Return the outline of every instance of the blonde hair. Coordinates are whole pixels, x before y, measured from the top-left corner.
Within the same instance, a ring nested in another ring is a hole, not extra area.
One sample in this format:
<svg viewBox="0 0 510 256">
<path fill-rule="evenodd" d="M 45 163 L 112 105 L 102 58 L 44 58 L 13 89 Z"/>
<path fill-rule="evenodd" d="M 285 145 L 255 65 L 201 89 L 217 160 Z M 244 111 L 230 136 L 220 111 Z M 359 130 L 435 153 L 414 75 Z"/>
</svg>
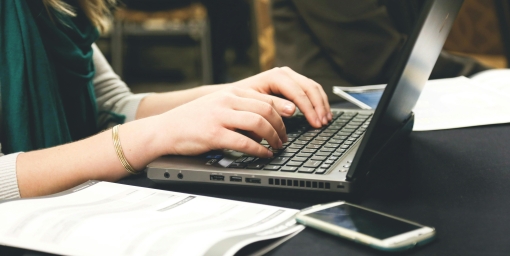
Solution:
<svg viewBox="0 0 510 256">
<path fill-rule="evenodd" d="M 110 22 L 110 8 L 115 5 L 116 0 L 77 0 L 80 6 L 93 25 L 97 27 L 99 31 L 103 32 L 107 30 L 109 26 Z M 43 2 L 47 8 L 52 8 L 57 11 L 63 14 L 71 16 L 75 16 L 75 10 L 69 5 L 62 0 L 43 0 Z"/>
</svg>

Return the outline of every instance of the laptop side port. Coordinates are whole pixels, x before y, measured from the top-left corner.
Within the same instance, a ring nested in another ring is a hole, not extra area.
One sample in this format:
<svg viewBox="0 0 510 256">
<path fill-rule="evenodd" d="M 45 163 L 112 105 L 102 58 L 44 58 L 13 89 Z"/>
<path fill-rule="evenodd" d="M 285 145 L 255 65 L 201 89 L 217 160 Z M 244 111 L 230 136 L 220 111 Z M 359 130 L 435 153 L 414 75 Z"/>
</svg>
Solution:
<svg viewBox="0 0 510 256">
<path fill-rule="evenodd" d="M 261 179 L 257 178 L 245 178 L 246 183 L 250 183 L 261 184 Z"/>
<path fill-rule="evenodd" d="M 230 181 L 233 182 L 242 182 L 242 177 L 236 176 L 230 176 Z"/>
<path fill-rule="evenodd" d="M 217 181 L 224 181 L 224 178 L 226 178 L 222 175 L 210 175 L 210 180 Z"/>
</svg>

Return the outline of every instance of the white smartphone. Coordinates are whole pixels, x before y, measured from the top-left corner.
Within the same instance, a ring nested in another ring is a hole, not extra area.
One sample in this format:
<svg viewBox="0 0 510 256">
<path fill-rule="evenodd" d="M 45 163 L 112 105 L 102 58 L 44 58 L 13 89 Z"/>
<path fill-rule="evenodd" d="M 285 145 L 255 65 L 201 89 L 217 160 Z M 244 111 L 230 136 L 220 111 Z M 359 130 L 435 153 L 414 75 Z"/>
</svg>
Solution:
<svg viewBox="0 0 510 256">
<path fill-rule="evenodd" d="M 296 215 L 297 222 L 310 227 L 360 243 L 365 244 L 377 249 L 387 251 L 398 251 L 405 250 L 432 241 L 435 235 L 435 229 L 431 227 L 427 227 L 416 223 L 345 202 L 340 201 L 331 203 L 313 206 L 305 209 Z"/>
</svg>

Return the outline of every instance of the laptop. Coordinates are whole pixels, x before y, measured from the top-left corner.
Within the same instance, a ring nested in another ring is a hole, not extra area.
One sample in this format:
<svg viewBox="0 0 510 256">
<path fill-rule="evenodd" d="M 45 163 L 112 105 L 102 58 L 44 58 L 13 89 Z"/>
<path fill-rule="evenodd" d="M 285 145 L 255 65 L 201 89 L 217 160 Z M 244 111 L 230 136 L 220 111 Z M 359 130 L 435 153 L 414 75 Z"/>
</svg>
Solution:
<svg viewBox="0 0 510 256">
<path fill-rule="evenodd" d="M 420 16 L 415 25 L 415 29 L 407 41 L 401 52 L 399 61 L 376 109 L 372 110 L 332 109 L 335 118 L 328 125 L 320 129 L 312 128 L 300 113 L 285 120 L 289 141 L 284 144 L 284 149 L 274 151 L 274 157 L 270 159 L 257 158 L 237 152 L 226 150 L 210 152 L 199 156 L 163 156 L 150 163 L 146 169 L 148 178 L 159 183 L 185 182 L 264 187 L 273 187 L 289 189 L 314 190 L 348 193 L 353 193 L 369 172 L 377 169 L 375 161 L 381 154 L 389 149 L 391 144 L 408 135 L 412 129 L 414 117 L 412 111 L 426 82 L 429 77 L 460 8 L 464 0 L 429 0 L 424 5 Z M 269 148 L 267 141 L 260 142 Z"/>
</svg>

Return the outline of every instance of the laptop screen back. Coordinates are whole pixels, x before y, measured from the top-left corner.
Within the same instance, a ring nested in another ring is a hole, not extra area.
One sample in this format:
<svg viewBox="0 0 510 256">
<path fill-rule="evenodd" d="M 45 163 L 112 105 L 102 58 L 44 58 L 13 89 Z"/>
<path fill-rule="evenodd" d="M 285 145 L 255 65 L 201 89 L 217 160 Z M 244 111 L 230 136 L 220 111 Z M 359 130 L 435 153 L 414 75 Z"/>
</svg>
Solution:
<svg viewBox="0 0 510 256">
<path fill-rule="evenodd" d="M 387 86 L 375 111 L 373 118 L 361 143 L 347 176 L 349 180 L 359 177 L 365 176 L 368 171 L 370 163 L 373 159 L 384 147 L 395 133 L 402 128 L 409 118 L 424 86 L 430 75 L 462 4 L 464 0 L 429 0 L 424 5 L 413 32 L 407 41 L 401 53 L 400 58 L 394 73 Z"/>
</svg>

